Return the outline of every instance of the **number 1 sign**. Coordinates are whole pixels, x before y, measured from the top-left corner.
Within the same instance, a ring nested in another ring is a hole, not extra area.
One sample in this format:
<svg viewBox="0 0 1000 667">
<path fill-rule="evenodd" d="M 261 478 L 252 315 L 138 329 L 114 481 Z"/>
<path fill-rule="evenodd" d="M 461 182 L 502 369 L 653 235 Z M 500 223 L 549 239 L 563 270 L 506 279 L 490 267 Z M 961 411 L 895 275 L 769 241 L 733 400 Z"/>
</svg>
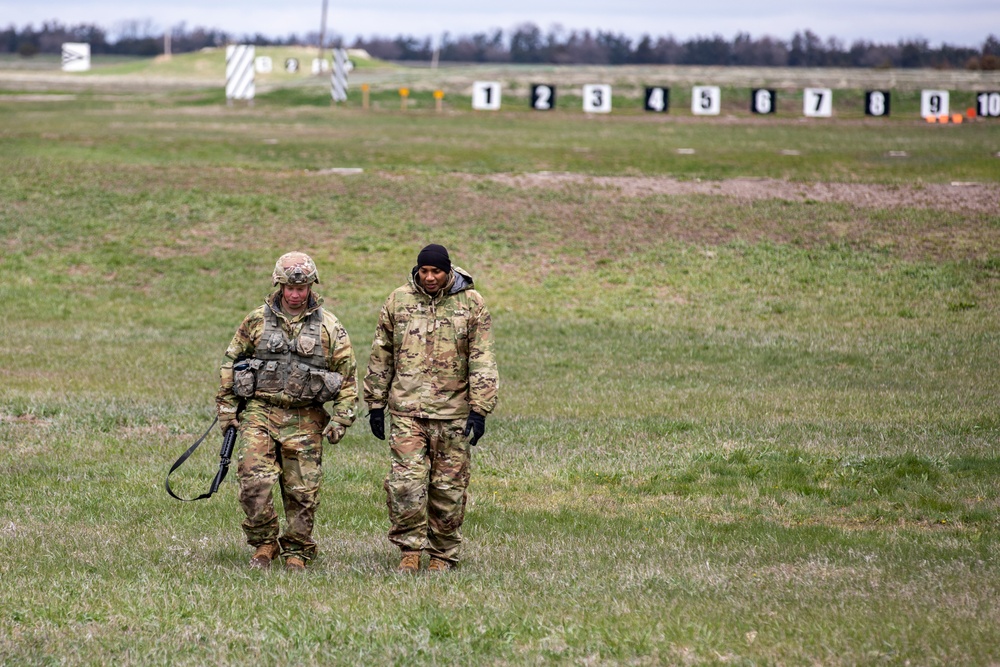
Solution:
<svg viewBox="0 0 1000 667">
<path fill-rule="evenodd" d="M 491 82 L 477 81 L 473 83 L 472 98 L 472 108 L 475 110 L 499 110 L 501 106 L 501 84 L 498 82 Z"/>
</svg>

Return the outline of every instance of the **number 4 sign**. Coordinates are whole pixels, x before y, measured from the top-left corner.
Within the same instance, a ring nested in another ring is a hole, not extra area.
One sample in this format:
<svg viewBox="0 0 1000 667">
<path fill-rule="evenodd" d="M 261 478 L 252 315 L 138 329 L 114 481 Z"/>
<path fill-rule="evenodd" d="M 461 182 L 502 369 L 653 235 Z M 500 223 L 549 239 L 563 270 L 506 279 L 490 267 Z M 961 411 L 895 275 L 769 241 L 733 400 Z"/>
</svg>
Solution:
<svg viewBox="0 0 1000 667">
<path fill-rule="evenodd" d="M 669 88 L 661 87 L 646 87 L 645 92 L 644 110 L 648 111 L 662 113 L 668 112 L 669 106 Z"/>
</svg>

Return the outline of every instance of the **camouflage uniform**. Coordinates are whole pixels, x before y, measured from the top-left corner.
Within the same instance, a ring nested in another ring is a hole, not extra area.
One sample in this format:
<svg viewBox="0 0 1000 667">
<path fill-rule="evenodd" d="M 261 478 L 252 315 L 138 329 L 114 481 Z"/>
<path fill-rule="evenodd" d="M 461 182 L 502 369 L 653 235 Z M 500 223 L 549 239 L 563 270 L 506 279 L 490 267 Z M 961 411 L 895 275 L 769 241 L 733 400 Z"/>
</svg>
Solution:
<svg viewBox="0 0 1000 667">
<path fill-rule="evenodd" d="M 415 267 L 407 284 L 391 293 L 381 311 L 364 384 L 364 397 L 370 409 L 387 407 L 391 417 L 390 444 L 393 462 L 384 483 L 391 525 L 389 540 L 405 551 L 427 550 L 431 556 L 455 563 L 460 554 L 466 495 L 470 474 L 470 440 L 463 435 L 470 409 L 487 416 L 497 403 L 498 375 L 494 354 L 490 315 L 468 272 L 454 266 L 447 284 L 433 297 L 420 286 Z"/>
<path fill-rule="evenodd" d="M 321 481 L 322 433 L 331 419 L 347 428 L 354 422 L 357 397 L 356 364 L 348 334 L 335 316 L 321 307 L 322 299 L 310 294 L 308 306 L 298 316 L 290 317 L 281 311 L 281 289 L 245 318 L 228 347 L 221 368 L 221 385 L 216 399 L 220 420 L 233 417 L 240 401 L 234 390 L 234 362 L 251 357 L 256 368 L 256 384 L 240 415 L 238 467 L 239 501 L 246 515 L 243 528 L 250 546 L 279 542 L 282 555 L 310 559 L 316 554 L 316 545 L 311 537 Z M 313 392 L 294 386 L 291 373 L 284 389 L 267 379 L 266 350 L 270 347 L 264 337 L 268 317 L 283 335 L 285 345 L 298 353 L 292 360 L 316 359 L 321 370 L 339 374 L 341 385 L 330 400 L 328 413 L 321 401 L 326 394 L 305 398 Z M 285 531 L 279 540 L 279 525 L 272 498 L 274 484 L 279 483 L 286 519 Z M 310 334 L 318 330 L 320 348 Z M 237 372 L 236 383 L 238 392 L 243 375 Z"/>
</svg>

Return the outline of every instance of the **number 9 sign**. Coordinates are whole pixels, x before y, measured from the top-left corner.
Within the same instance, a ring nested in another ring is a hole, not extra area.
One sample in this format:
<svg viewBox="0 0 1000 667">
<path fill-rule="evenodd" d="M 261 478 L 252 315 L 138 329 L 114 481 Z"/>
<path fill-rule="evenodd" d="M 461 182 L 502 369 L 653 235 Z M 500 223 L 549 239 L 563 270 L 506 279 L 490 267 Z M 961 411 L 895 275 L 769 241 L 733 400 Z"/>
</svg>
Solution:
<svg viewBox="0 0 1000 667">
<path fill-rule="evenodd" d="M 612 89 L 610 85 L 600 84 L 589 84 L 583 86 L 583 111 L 589 113 L 610 113 L 612 108 Z"/>
<path fill-rule="evenodd" d="M 949 95 L 948 91 L 938 90 L 921 90 L 921 117 L 934 117 L 945 116 L 949 114 Z"/>
</svg>

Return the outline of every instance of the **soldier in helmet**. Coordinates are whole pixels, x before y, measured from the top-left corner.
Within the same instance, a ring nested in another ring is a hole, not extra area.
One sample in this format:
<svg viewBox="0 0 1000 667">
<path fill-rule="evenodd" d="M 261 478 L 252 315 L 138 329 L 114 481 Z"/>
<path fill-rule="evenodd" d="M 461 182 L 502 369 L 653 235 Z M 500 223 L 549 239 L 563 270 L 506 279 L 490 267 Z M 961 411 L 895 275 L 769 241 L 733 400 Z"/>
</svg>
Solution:
<svg viewBox="0 0 1000 667">
<path fill-rule="evenodd" d="M 447 249 L 434 243 L 422 249 L 411 272 L 409 283 L 392 292 L 381 310 L 364 383 L 364 397 L 368 406 L 371 431 L 376 438 L 385 440 L 385 411 L 387 407 L 391 418 L 390 443 L 392 462 L 385 484 L 391 526 L 388 539 L 402 550 L 399 572 L 414 573 L 419 569 L 421 552 L 429 553 L 428 570 L 449 570 L 459 561 L 467 488 L 470 477 L 470 450 L 485 432 L 485 419 L 497 403 L 498 376 L 494 353 L 490 315 L 469 274 L 451 263 Z"/>
<path fill-rule="evenodd" d="M 256 549 L 250 561 L 251 568 L 266 569 L 279 554 L 284 556 L 286 570 L 301 571 L 317 551 L 312 536 L 315 513 L 319 503 L 323 438 L 336 445 L 354 420 L 357 397 L 356 364 L 348 334 L 337 318 L 322 306 L 322 299 L 312 292 L 312 285 L 320 283 L 316 267 L 309 255 L 293 251 L 278 258 L 272 278 L 278 289 L 244 319 L 226 351 L 221 368 L 221 384 L 216 400 L 220 424 L 224 430 L 230 425 L 238 426 L 238 467 L 239 501 L 247 517 L 242 525 L 248 543 Z M 285 511 L 285 530 L 279 534 L 279 520 L 272 501 L 272 488 L 278 483 Z"/>
</svg>

